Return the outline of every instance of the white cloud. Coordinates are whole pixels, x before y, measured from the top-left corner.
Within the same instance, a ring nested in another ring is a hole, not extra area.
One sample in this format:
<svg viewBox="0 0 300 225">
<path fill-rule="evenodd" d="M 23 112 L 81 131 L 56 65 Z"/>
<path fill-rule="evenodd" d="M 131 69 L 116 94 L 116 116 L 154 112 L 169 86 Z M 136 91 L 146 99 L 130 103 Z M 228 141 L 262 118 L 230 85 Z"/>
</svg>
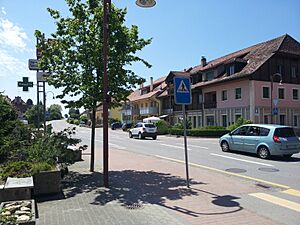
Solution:
<svg viewBox="0 0 300 225">
<path fill-rule="evenodd" d="M 6 15 L 7 14 L 4 7 L 2 7 L 1 10 L 2 14 Z"/>
<path fill-rule="evenodd" d="M 25 50 L 26 48 L 26 42 L 24 41 L 28 40 L 28 36 L 27 35 L 23 30 L 23 29 L 14 24 L 10 21 L 7 19 L 0 18 L 0 44 L 5 47 L 11 47 L 17 50 Z"/>
<path fill-rule="evenodd" d="M 0 70 L 0 77 L 10 76 L 23 77 L 23 76 L 28 77 L 35 78 L 35 74 L 29 71 L 28 66 L 28 64 L 26 60 L 22 60 L 11 55 L 6 51 L 1 49 L 0 50 L 0 63 L 1 61 Z"/>
</svg>

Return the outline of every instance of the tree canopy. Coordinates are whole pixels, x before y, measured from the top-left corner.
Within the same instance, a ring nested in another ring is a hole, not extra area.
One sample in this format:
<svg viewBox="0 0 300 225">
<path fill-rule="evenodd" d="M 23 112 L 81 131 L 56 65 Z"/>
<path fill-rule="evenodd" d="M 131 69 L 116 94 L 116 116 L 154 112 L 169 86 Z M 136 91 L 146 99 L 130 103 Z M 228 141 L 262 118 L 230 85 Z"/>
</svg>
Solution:
<svg viewBox="0 0 300 225">
<path fill-rule="evenodd" d="M 101 102 L 103 97 L 103 55 L 102 51 L 103 47 L 103 6 L 101 0 L 88 0 L 85 2 L 78 0 L 66 0 L 71 14 L 69 17 L 62 17 L 59 11 L 48 8 L 50 15 L 56 21 L 57 31 L 51 34 L 51 39 L 46 39 L 44 35 L 41 31 L 36 31 L 35 35 L 40 40 L 38 46 L 42 52 L 42 56 L 39 63 L 40 67 L 46 69 L 50 74 L 48 80 L 49 84 L 53 85 L 57 88 L 63 88 L 62 93 L 56 97 L 63 99 L 67 95 L 74 97 L 72 100 L 62 100 L 70 107 L 94 109 L 96 102 Z M 112 5 L 109 15 L 109 61 L 108 65 L 109 83 L 109 94 L 112 100 L 111 106 L 119 105 L 122 100 L 125 100 L 133 88 L 145 81 L 140 76 L 130 69 L 130 65 L 134 62 L 141 62 L 149 68 L 150 64 L 136 55 L 137 51 L 141 50 L 147 45 L 151 43 L 151 39 L 147 39 L 139 38 L 138 27 L 134 26 L 128 28 L 124 25 L 126 12 L 126 9 L 119 9 Z"/>
<path fill-rule="evenodd" d="M 48 119 L 53 120 L 58 120 L 62 118 L 62 112 L 61 114 L 62 109 L 61 105 L 57 104 L 53 104 L 49 107 L 48 111 L 50 115 L 49 117 L 51 117 Z"/>
</svg>

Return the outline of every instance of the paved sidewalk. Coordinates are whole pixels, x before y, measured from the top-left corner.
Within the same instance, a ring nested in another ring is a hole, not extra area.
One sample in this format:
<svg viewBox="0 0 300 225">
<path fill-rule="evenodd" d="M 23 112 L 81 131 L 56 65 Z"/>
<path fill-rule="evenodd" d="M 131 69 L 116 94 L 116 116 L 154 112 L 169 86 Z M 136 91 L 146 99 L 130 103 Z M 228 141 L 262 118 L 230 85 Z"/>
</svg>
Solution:
<svg viewBox="0 0 300 225">
<path fill-rule="evenodd" d="M 69 168 L 70 172 L 63 182 L 63 195 L 40 200 L 38 204 L 39 214 L 38 225 L 85 225 L 94 224 L 124 225 L 159 224 L 165 225 L 201 224 L 229 225 L 239 224 L 252 225 L 262 224 L 275 225 L 276 223 L 265 217 L 258 215 L 239 204 L 238 200 L 251 193 L 265 191 L 252 182 L 248 181 L 200 168 L 190 167 L 191 189 L 185 187 L 185 169 L 183 164 L 177 163 L 151 156 L 147 156 L 114 149 L 110 149 L 110 189 L 102 188 L 102 174 L 98 172 L 92 173 L 88 172 L 90 155 L 83 155 L 84 161 L 76 163 Z M 100 153 L 96 157 L 96 171 L 101 171 L 102 157 Z"/>
</svg>

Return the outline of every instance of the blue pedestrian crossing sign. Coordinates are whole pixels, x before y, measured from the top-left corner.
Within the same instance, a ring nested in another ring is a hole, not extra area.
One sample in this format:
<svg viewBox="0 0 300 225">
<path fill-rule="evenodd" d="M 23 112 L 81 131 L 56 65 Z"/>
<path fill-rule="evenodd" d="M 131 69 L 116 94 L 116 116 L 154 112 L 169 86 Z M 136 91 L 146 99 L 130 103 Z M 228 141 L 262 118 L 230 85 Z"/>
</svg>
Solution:
<svg viewBox="0 0 300 225">
<path fill-rule="evenodd" d="M 278 108 L 276 107 L 274 108 L 273 109 L 273 115 L 278 115 Z"/>
<path fill-rule="evenodd" d="M 190 78 L 188 77 L 176 77 L 175 75 L 174 80 L 174 88 L 175 104 L 180 104 L 184 105 L 191 104 L 192 100 L 191 93 L 191 87 Z"/>
</svg>

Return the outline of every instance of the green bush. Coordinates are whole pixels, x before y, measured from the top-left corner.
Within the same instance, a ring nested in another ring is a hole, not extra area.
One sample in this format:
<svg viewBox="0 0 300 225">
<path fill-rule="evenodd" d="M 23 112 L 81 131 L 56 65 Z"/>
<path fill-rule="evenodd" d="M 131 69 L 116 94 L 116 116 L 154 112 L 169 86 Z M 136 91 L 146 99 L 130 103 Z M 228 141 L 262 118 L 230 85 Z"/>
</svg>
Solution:
<svg viewBox="0 0 300 225">
<path fill-rule="evenodd" d="M 250 124 L 253 122 L 249 120 L 245 120 L 243 117 L 239 117 L 241 118 L 238 118 L 236 122 L 228 127 L 228 130 L 232 131 L 242 125 L 246 124 Z"/>
<path fill-rule="evenodd" d="M 221 129 L 205 129 L 201 128 L 199 129 L 188 129 L 187 132 L 187 136 L 207 137 L 219 137 L 229 132 L 230 131 L 223 128 L 223 130 Z M 183 135 L 183 129 L 181 129 L 171 128 L 170 130 L 169 128 L 169 133 L 173 135 Z"/>
<path fill-rule="evenodd" d="M 80 116 L 80 121 L 83 121 L 85 124 L 88 120 L 88 119 L 87 115 L 84 114 Z"/>
<path fill-rule="evenodd" d="M 16 162 L 11 162 L 1 167 L 0 172 L 0 174 L 3 180 L 6 180 L 8 176 L 9 177 L 25 177 L 32 176 L 32 163 L 23 161 L 14 161 Z"/>
<path fill-rule="evenodd" d="M 225 130 L 226 128 L 222 126 L 205 126 L 207 127 L 203 127 L 202 129 L 209 130 Z"/>
<path fill-rule="evenodd" d="M 20 178 L 32 176 L 37 173 L 41 171 L 49 171 L 55 169 L 55 166 L 49 164 L 44 162 L 38 163 L 29 162 L 23 161 L 14 161 L 8 163 L 0 168 L 0 175 L 4 181 L 5 179 L 6 181 L 7 177 L 16 177 Z"/>
<path fill-rule="evenodd" d="M 157 129 L 157 133 L 160 135 L 167 134 L 170 126 L 168 122 L 164 120 L 161 120 L 156 123 Z"/>
<path fill-rule="evenodd" d="M 183 121 L 179 121 L 181 122 L 175 124 L 172 128 L 179 129 L 183 129 Z M 189 120 L 187 120 L 186 123 L 186 129 L 191 129 L 192 127 L 192 122 Z"/>
<path fill-rule="evenodd" d="M 75 125 L 79 125 L 80 123 L 81 122 L 77 119 L 74 119 L 73 122 Z"/>
<path fill-rule="evenodd" d="M 111 118 L 108 119 L 109 125 L 110 125 L 115 122 L 121 122 L 119 119 Z"/>
</svg>

